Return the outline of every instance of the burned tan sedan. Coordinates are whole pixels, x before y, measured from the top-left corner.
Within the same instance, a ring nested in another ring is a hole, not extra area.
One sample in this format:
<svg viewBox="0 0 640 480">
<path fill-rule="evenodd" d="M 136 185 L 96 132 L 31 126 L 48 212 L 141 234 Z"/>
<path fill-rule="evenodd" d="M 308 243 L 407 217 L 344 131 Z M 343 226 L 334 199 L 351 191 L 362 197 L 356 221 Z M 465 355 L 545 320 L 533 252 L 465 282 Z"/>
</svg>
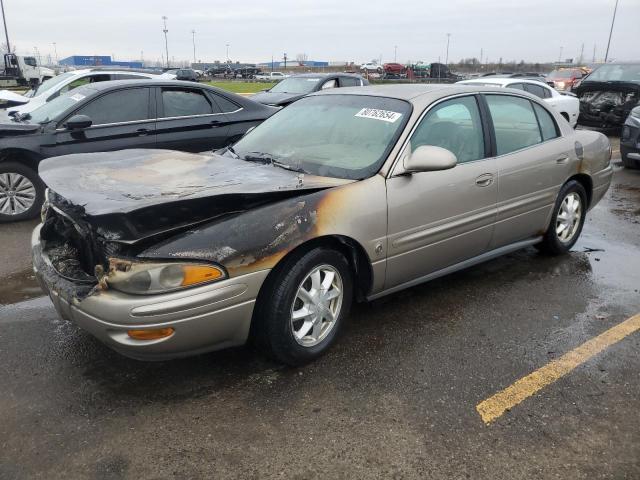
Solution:
<svg viewBox="0 0 640 480">
<path fill-rule="evenodd" d="M 61 157 L 41 163 L 40 174 L 49 188 L 41 225 L 33 233 L 34 269 L 62 317 L 70 319 L 122 354 L 141 359 L 166 359 L 240 345 L 251 339 L 278 360 L 295 366 L 318 357 L 334 342 L 354 300 L 374 299 L 530 245 L 555 255 L 568 252 L 580 235 L 586 212 L 604 196 L 612 176 L 610 144 L 604 134 L 576 130 L 537 98 L 521 91 L 485 87 L 404 85 L 327 91 L 304 98 L 271 117 L 230 148 L 213 154 L 198 155 L 158 150 L 139 150 Z"/>
</svg>

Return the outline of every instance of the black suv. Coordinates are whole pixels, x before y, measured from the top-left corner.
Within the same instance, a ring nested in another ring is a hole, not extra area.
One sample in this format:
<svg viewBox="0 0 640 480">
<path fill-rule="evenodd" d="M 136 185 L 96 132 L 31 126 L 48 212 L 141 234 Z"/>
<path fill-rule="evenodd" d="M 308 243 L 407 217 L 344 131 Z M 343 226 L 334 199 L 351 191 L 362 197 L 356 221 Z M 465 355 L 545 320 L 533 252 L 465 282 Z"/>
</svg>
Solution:
<svg viewBox="0 0 640 480">
<path fill-rule="evenodd" d="M 249 129 L 257 125 L 278 110 L 213 87 L 171 80 L 126 80 L 97 83 L 80 87 L 49 102 L 30 113 L 5 120 L 0 126 L 0 222 L 26 219 L 37 216 L 44 197 L 44 187 L 37 174 L 38 164 L 44 158 L 68 154 L 106 151 L 130 148 L 156 148 L 198 152 L 225 147 L 238 139 Z"/>
</svg>

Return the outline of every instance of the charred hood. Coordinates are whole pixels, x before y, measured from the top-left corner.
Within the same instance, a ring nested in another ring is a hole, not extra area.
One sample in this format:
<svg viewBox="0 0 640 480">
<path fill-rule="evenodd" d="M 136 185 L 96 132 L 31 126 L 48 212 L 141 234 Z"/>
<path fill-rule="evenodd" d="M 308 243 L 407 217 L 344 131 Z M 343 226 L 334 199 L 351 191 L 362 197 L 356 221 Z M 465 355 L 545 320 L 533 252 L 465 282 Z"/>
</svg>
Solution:
<svg viewBox="0 0 640 480">
<path fill-rule="evenodd" d="M 575 91 L 580 101 L 580 119 L 583 123 L 601 126 L 618 126 L 622 125 L 632 109 L 640 103 L 640 83 L 617 81 L 583 81 Z"/>
<path fill-rule="evenodd" d="M 272 165 L 244 161 L 214 154 L 194 154 L 163 150 L 126 150 L 114 152 L 69 155 L 47 159 L 40 163 L 39 174 L 51 191 L 51 202 L 70 216 L 88 223 L 106 240 L 131 243 L 223 216 L 240 213 L 258 206 L 344 184 L 351 181 L 303 174 L 282 169 Z"/>
</svg>

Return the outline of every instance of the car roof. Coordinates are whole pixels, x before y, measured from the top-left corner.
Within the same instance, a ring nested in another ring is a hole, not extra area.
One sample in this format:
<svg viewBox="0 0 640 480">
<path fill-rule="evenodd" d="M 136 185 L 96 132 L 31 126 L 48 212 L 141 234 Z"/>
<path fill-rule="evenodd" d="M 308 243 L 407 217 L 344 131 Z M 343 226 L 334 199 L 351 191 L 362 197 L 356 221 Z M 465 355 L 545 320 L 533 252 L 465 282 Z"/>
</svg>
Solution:
<svg viewBox="0 0 640 480">
<path fill-rule="evenodd" d="M 141 87 L 139 86 L 166 86 L 197 87 L 212 89 L 214 88 L 205 84 L 195 84 L 194 82 L 177 80 L 164 78 L 147 78 L 149 79 L 139 80 L 134 79 L 106 81 L 91 83 L 82 87 L 97 91 L 101 91 L 129 86 Z"/>
<path fill-rule="evenodd" d="M 292 75 L 288 78 L 306 77 L 311 78 L 322 78 L 330 76 L 351 77 L 360 79 L 363 76 L 356 74 L 352 74 L 340 72 L 328 72 L 330 73 L 322 72 L 316 73 L 304 73 Z"/>
<path fill-rule="evenodd" d="M 476 84 L 480 84 L 480 85 L 488 83 L 499 84 L 503 87 L 508 84 L 519 83 L 525 83 L 537 85 L 543 85 L 550 88 L 544 81 L 519 77 L 482 77 L 478 78 L 475 78 L 458 82 L 458 84 L 469 84 L 467 85 Z"/>
<path fill-rule="evenodd" d="M 85 75 L 93 73 L 98 74 L 108 74 L 112 73 L 127 74 L 135 74 L 155 76 L 160 75 L 164 72 L 161 72 L 144 69 L 136 69 L 100 67 L 90 67 L 86 68 L 66 71 L 61 73 L 68 73 L 76 75 Z"/>
<path fill-rule="evenodd" d="M 309 96 L 326 95 L 354 95 L 384 97 L 404 100 L 416 105 L 422 105 L 450 95 L 469 93 L 490 92 L 497 92 L 504 93 L 503 87 L 493 87 L 481 85 L 443 84 L 392 84 L 390 85 L 377 85 L 361 87 L 345 87 L 337 89 L 329 89 L 313 93 Z M 529 96 L 528 92 L 518 91 L 519 94 L 523 93 Z"/>
</svg>

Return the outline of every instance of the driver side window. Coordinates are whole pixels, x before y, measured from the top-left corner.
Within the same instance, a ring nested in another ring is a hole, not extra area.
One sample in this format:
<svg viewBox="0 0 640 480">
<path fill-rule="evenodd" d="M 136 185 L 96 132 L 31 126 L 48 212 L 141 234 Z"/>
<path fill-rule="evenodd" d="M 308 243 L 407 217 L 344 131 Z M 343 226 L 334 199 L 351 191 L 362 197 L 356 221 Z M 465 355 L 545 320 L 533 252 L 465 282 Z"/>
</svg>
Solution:
<svg viewBox="0 0 640 480">
<path fill-rule="evenodd" d="M 485 157 L 485 150 L 483 129 L 478 105 L 475 97 L 470 96 L 453 99 L 443 102 L 434 107 L 422 120 L 410 140 L 412 152 L 422 145 L 430 145 L 444 148 L 455 154 L 459 163 L 463 163 L 481 159 Z"/>
</svg>

